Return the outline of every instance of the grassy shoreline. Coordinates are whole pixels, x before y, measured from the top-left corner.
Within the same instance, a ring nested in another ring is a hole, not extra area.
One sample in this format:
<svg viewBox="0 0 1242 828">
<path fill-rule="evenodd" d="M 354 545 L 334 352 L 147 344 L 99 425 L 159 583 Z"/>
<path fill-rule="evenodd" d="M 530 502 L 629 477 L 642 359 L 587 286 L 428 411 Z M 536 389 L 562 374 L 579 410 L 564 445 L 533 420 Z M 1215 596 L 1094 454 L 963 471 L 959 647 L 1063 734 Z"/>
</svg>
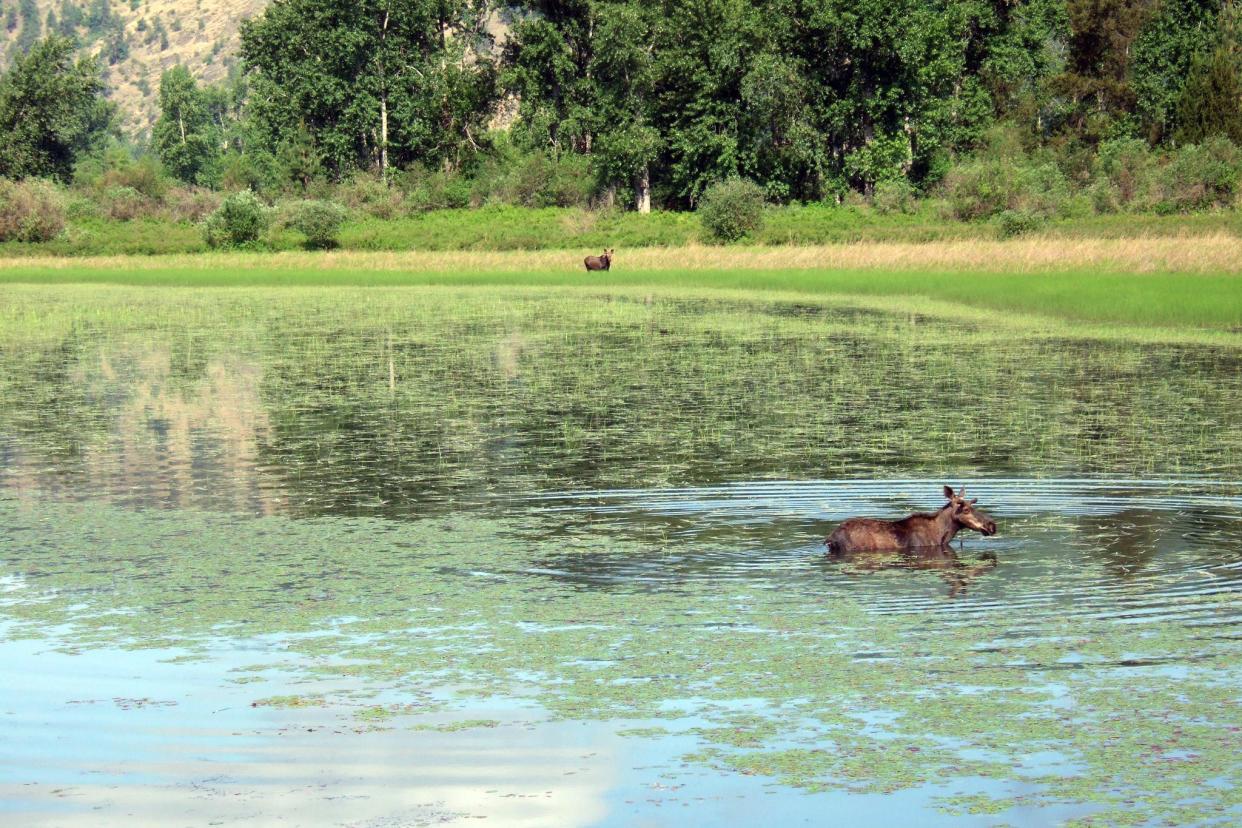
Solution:
<svg viewBox="0 0 1242 828">
<path fill-rule="evenodd" d="M 280 287 L 360 288 L 409 287 L 570 290 L 616 293 L 747 294 L 857 306 L 1037 331 L 1108 328 L 1107 335 L 1144 339 L 1208 341 L 1231 346 L 1242 339 L 1242 239 L 1223 234 L 1194 239 L 1086 239 L 1055 244 L 1041 238 L 1000 242 L 884 243 L 775 248 L 762 246 L 651 248 L 620 251 L 616 268 L 602 275 L 583 272 L 578 251 L 466 252 L 351 252 L 221 253 L 147 257 L 122 256 L 42 259 L 0 258 L 0 284 L 247 288 Z"/>
</svg>

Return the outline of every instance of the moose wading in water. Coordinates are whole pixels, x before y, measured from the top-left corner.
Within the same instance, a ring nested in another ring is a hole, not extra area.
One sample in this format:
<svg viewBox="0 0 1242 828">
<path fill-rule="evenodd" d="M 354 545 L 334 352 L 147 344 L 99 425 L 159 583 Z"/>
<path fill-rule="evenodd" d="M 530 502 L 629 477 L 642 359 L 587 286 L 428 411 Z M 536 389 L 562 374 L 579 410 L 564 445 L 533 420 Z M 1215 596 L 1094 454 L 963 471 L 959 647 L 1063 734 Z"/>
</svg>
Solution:
<svg viewBox="0 0 1242 828">
<path fill-rule="evenodd" d="M 587 256 L 584 261 L 585 265 L 587 271 L 609 271 L 614 250 L 610 248 L 605 250 L 601 256 Z"/>
<path fill-rule="evenodd" d="M 931 548 L 946 547 L 961 529 L 972 529 L 986 536 L 994 535 L 997 530 L 996 523 L 986 514 L 973 508 L 978 499 L 966 500 L 964 486 L 956 495 L 950 486 L 944 486 L 944 493 L 949 502 L 936 513 L 918 513 L 900 520 L 890 521 L 866 518 L 850 518 L 839 525 L 825 541 L 832 554 L 868 551 L 900 551 Z"/>
</svg>

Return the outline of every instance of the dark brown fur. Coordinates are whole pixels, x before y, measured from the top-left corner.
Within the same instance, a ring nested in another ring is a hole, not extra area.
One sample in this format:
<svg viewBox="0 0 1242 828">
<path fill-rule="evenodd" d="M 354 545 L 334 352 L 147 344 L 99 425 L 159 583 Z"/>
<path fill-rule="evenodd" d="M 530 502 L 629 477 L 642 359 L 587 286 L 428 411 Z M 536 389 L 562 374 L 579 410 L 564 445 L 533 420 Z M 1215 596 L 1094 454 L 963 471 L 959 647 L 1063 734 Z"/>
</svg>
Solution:
<svg viewBox="0 0 1242 828">
<path fill-rule="evenodd" d="M 944 494 L 950 501 L 936 513 L 914 514 L 895 522 L 868 518 L 851 518 L 841 523 L 825 541 L 833 553 L 844 553 L 860 551 L 899 551 L 947 546 L 961 529 L 972 529 L 986 536 L 996 534 L 996 524 L 989 516 L 973 508 L 975 501 L 964 499 L 964 487 L 956 496 L 950 486 L 944 486 Z"/>
<path fill-rule="evenodd" d="M 601 256 L 587 256 L 584 261 L 585 266 L 587 271 L 609 271 L 613 253 L 613 249 L 606 249 Z"/>
</svg>

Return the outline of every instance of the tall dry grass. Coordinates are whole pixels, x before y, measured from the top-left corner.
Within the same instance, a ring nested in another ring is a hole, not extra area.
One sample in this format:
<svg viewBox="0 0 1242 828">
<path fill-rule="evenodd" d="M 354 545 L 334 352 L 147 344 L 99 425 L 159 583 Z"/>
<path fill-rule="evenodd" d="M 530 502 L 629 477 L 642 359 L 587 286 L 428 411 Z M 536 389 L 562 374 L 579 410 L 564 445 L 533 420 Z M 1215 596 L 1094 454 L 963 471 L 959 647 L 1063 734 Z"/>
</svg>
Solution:
<svg viewBox="0 0 1242 828">
<path fill-rule="evenodd" d="M 1232 274 L 1242 272 L 1242 238 L 1221 234 L 1180 238 L 1074 239 L 1028 238 L 1006 241 L 954 241 L 919 243 L 865 243 L 796 247 L 718 247 L 694 245 L 674 248 L 619 249 L 613 264 L 618 271 L 745 269 L 938 270 L 1027 273 L 1068 270 L 1095 270 L 1143 273 L 1168 272 Z M 180 269 L 319 269 L 358 271 L 453 272 L 568 272 L 582 270 L 582 257 L 595 251 L 550 250 L 487 252 L 443 251 L 368 252 L 364 251 L 197 254 L 140 257 L 118 256 L 90 257 L 0 258 L 0 269 L 63 269 L 68 268 L 141 270 Z"/>
</svg>

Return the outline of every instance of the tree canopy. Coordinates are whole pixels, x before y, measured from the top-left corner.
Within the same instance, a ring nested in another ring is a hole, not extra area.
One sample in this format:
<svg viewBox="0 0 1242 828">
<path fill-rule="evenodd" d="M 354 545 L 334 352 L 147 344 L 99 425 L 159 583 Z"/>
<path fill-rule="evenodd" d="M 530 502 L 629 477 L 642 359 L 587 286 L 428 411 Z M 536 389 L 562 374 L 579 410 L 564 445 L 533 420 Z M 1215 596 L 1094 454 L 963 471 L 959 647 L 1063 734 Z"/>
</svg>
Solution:
<svg viewBox="0 0 1242 828">
<path fill-rule="evenodd" d="M 250 113 L 266 146 L 278 154 L 302 151 L 329 175 L 338 178 L 356 169 L 385 169 L 417 162 L 457 166 L 484 141 L 495 89 L 493 65 L 481 44 L 483 7 L 466 0 L 361 0 L 345 3 L 334 0 L 275 0 L 259 18 L 242 24 L 240 53 L 252 78 Z"/>
<path fill-rule="evenodd" d="M 35 44 L 26 55 L 19 56 L 0 80 L 0 129 L 6 137 L 0 144 L 0 176 L 11 178 L 50 177 L 69 180 L 76 159 L 99 143 L 111 123 L 113 107 L 102 98 L 103 85 L 96 60 L 89 57 L 75 59 L 75 45 L 66 38 L 52 36 Z"/>
</svg>

